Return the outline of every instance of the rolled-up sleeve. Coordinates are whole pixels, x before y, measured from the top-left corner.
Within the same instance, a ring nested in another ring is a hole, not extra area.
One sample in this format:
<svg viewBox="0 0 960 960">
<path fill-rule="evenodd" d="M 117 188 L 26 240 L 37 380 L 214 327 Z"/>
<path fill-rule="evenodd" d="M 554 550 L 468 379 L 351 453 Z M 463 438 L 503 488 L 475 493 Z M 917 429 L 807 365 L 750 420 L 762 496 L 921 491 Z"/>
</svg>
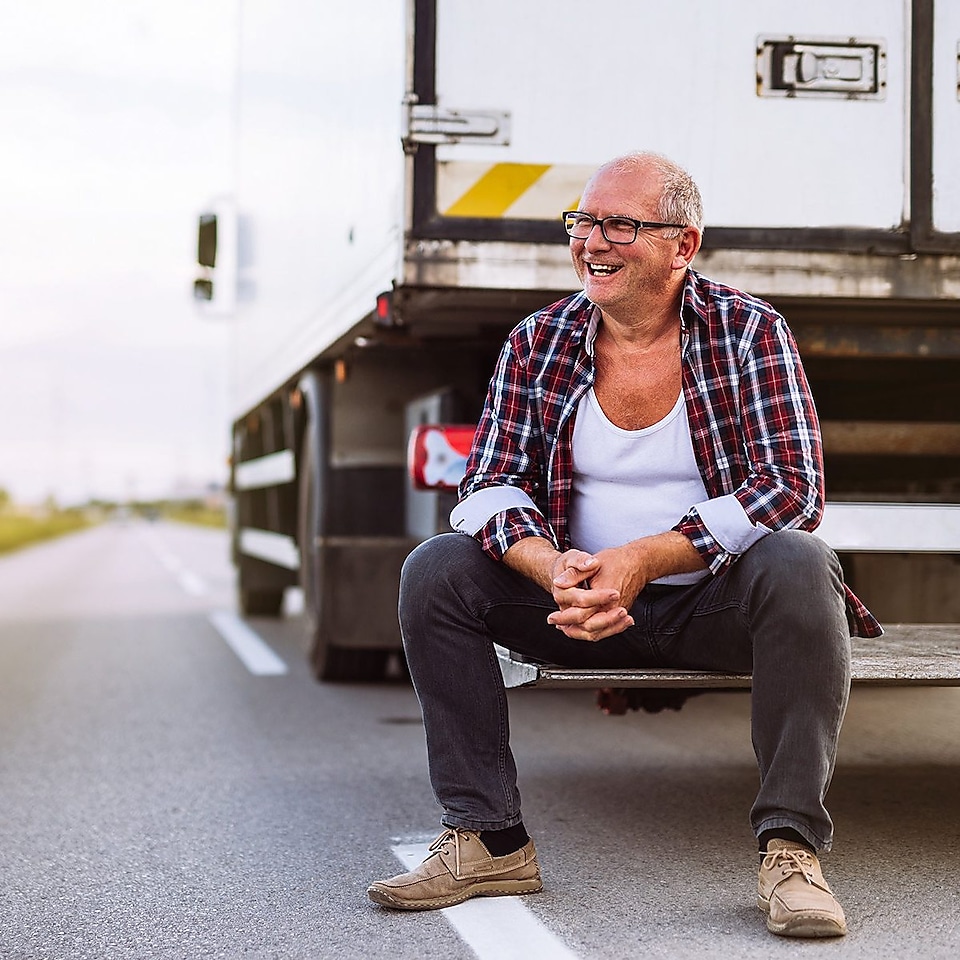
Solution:
<svg viewBox="0 0 960 960">
<path fill-rule="evenodd" d="M 453 529 L 474 536 L 492 519 L 499 514 L 515 508 L 532 510 L 539 513 L 535 504 L 528 494 L 520 488 L 509 486 L 488 486 L 480 489 L 468 495 L 457 504 L 450 516 L 450 522 Z"/>
<path fill-rule="evenodd" d="M 703 523 L 711 535 L 724 550 L 733 554 L 742 554 L 772 530 L 761 523 L 755 523 L 750 519 L 737 497 L 732 494 L 695 504 L 695 508 Z"/>
<path fill-rule="evenodd" d="M 483 549 L 498 559 L 515 543 L 527 537 L 540 537 L 553 541 L 553 533 L 538 507 L 522 489 L 510 486 L 493 486 L 481 488 L 463 499 L 451 513 L 450 522 L 454 530 L 477 538 Z"/>
</svg>

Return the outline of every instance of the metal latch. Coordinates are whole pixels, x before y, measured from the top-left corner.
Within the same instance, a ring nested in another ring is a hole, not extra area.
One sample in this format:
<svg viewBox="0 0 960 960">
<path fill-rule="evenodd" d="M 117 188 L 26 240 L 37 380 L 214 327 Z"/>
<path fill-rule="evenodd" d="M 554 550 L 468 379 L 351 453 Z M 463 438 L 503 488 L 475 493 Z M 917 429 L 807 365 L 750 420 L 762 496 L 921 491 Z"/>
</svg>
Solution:
<svg viewBox="0 0 960 960">
<path fill-rule="evenodd" d="M 759 37 L 757 43 L 757 95 L 767 97 L 802 97 L 809 96 L 856 99 L 884 99 L 886 91 L 886 50 L 884 40 L 812 38 L 808 40 L 788 37 Z"/>
<path fill-rule="evenodd" d="M 405 148 L 417 143 L 440 144 L 452 144 L 464 142 L 480 142 L 492 145 L 510 145 L 510 112 L 490 110 L 475 110 L 467 111 L 447 109 L 435 104 L 419 104 L 408 100 L 405 104 L 402 138 Z"/>
</svg>

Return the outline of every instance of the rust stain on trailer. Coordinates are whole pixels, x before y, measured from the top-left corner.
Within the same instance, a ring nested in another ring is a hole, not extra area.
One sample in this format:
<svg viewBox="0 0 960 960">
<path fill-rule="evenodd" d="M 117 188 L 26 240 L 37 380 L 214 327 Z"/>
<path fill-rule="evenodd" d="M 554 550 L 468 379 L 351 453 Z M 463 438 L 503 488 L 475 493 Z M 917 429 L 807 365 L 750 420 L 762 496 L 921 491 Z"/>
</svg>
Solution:
<svg viewBox="0 0 960 960">
<path fill-rule="evenodd" d="M 830 324 L 798 324 L 793 330 L 802 354 L 806 356 L 927 358 L 950 359 L 960 358 L 960 329 L 937 327 L 879 326 Z"/>
<path fill-rule="evenodd" d="M 828 454 L 851 455 L 950 456 L 960 456 L 960 423 L 945 422 L 856 421 L 834 420 L 824 420 L 821 425 L 824 449 Z"/>
</svg>

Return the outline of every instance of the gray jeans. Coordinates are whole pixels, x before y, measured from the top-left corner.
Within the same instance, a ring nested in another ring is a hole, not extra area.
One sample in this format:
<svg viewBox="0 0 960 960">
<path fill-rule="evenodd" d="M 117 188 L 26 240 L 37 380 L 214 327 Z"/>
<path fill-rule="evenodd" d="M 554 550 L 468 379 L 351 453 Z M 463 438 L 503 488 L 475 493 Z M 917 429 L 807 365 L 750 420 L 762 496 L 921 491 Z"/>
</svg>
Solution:
<svg viewBox="0 0 960 960">
<path fill-rule="evenodd" d="M 818 849 L 830 849 L 834 827 L 823 801 L 831 779 L 850 685 L 850 644 L 839 563 L 833 551 L 814 535 L 785 530 L 763 537 L 723 574 L 689 587 L 647 586 L 630 610 L 636 624 L 621 634 L 596 642 L 572 640 L 545 621 L 556 606 L 551 596 L 534 583 L 484 554 L 473 537 L 446 533 L 423 543 L 407 557 L 400 580 L 400 620 L 406 657 L 423 715 L 431 780 L 446 825 L 476 830 L 503 829 L 522 821 L 515 763 L 509 744 L 508 706 L 493 642 L 539 660 L 572 667 L 668 667 L 752 673 L 752 737 L 760 773 L 760 789 L 750 815 L 755 833 L 784 826 L 797 830 Z"/>
</svg>

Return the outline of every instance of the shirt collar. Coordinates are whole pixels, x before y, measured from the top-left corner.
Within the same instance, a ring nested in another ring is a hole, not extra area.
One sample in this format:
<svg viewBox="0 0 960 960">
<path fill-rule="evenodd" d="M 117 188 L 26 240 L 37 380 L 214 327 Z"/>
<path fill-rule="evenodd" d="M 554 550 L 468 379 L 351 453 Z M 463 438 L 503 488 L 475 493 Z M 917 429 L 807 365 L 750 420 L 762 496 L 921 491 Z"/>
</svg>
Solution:
<svg viewBox="0 0 960 960">
<path fill-rule="evenodd" d="M 698 287 L 699 275 L 692 268 L 688 268 L 683 289 L 680 314 L 681 331 L 685 332 L 687 328 L 687 316 L 698 319 L 704 324 L 708 323 L 704 301 Z M 589 357 L 594 358 L 594 346 L 602 314 L 600 308 L 586 300 L 588 305 L 592 307 L 589 319 L 583 337 L 584 348 Z"/>
<path fill-rule="evenodd" d="M 687 317 L 697 319 L 706 325 L 708 321 L 706 305 L 701 289 L 701 276 L 691 268 L 688 268 L 683 290 L 681 308 L 681 324 L 685 329 Z"/>
<path fill-rule="evenodd" d="M 587 354 L 593 359 L 594 354 L 594 344 L 599 328 L 601 316 L 601 311 L 598 306 L 591 304 L 591 308 L 590 318 L 587 325 L 584 336 L 584 348 Z"/>
</svg>

